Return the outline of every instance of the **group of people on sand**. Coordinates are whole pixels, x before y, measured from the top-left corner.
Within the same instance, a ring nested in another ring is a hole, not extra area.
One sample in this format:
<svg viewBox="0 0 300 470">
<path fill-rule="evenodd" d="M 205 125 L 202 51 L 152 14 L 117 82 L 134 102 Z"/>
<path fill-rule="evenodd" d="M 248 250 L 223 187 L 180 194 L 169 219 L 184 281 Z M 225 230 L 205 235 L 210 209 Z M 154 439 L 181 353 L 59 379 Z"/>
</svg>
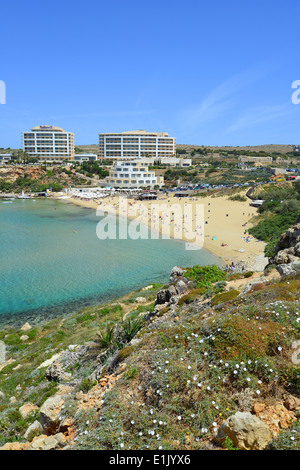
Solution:
<svg viewBox="0 0 300 470">
<path fill-rule="evenodd" d="M 231 271 L 235 270 L 235 265 L 233 261 L 231 264 L 226 264 L 225 271 Z"/>
</svg>

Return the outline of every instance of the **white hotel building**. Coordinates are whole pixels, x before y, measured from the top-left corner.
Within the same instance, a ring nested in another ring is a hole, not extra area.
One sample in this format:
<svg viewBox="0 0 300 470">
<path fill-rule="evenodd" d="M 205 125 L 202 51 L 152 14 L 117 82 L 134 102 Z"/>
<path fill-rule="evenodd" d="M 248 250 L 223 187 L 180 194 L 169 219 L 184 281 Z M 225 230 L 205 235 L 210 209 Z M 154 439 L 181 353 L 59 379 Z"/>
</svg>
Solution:
<svg viewBox="0 0 300 470">
<path fill-rule="evenodd" d="M 108 178 L 106 176 L 106 183 L 108 187 L 123 188 L 148 188 L 152 189 L 156 186 L 162 187 L 164 184 L 164 178 L 160 176 L 156 176 L 154 171 L 149 170 L 147 162 L 143 159 L 138 159 L 136 160 L 115 162 L 114 166 L 110 169 Z"/>
<path fill-rule="evenodd" d="M 51 161 L 74 160 L 74 134 L 59 127 L 47 125 L 40 125 L 42 126 L 37 126 L 31 129 L 31 131 L 22 133 L 23 147 L 23 151 L 29 155 L 43 161 Z"/>
<path fill-rule="evenodd" d="M 147 132 L 143 130 L 139 130 L 137 131 L 133 131 L 118 133 L 105 133 L 99 134 L 99 158 L 108 159 L 117 159 L 122 160 L 132 158 L 150 157 L 156 159 L 164 157 L 174 157 L 176 153 L 176 139 L 163 132 Z"/>
</svg>

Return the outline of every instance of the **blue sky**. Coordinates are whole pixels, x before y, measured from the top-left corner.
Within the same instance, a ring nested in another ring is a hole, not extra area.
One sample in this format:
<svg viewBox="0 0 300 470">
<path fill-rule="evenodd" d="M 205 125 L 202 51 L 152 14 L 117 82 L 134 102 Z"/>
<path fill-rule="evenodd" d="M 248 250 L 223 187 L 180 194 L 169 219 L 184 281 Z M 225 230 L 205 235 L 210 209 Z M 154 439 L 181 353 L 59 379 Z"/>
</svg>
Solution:
<svg viewBox="0 0 300 470">
<path fill-rule="evenodd" d="M 40 124 L 56 125 L 75 133 L 75 144 L 97 144 L 99 132 L 118 132 L 137 129 L 169 132 L 179 144 L 216 145 L 300 144 L 300 106 L 292 103 L 292 82 L 300 79 L 299 60 L 299 24 L 300 2 L 288 0 L 216 0 L 212 2 L 197 0 L 162 0 L 158 1 L 114 0 L 107 2 L 100 0 L 52 0 L 36 1 L 12 0 L 1 4 L 1 50 L 0 79 L 6 84 L 6 104 L 0 104 L 0 147 L 21 148 L 21 132 Z"/>
</svg>

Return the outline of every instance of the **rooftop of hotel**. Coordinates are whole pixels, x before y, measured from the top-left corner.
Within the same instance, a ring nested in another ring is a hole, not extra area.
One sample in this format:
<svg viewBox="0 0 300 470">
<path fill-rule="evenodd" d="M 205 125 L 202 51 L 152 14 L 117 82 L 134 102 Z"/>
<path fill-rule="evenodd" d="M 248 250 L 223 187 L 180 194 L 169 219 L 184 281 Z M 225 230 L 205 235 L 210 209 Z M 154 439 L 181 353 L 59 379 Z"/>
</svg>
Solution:
<svg viewBox="0 0 300 470">
<path fill-rule="evenodd" d="M 31 131 L 48 131 L 63 132 L 67 132 L 62 128 L 57 126 L 47 125 L 40 125 L 32 128 Z"/>
<path fill-rule="evenodd" d="M 99 135 L 148 135 L 157 136 L 168 137 L 169 135 L 168 133 L 164 132 L 148 132 L 144 130 L 133 130 L 131 131 L 122 132 L 106 133 L 102 133 Z"/>
</svg>

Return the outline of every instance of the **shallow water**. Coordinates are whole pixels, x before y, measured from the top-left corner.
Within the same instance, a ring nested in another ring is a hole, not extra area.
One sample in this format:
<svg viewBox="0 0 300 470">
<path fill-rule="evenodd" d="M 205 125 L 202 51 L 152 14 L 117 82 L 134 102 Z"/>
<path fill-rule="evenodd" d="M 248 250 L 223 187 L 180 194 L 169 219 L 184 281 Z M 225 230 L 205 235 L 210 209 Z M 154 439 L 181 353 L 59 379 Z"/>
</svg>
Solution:
<svg viewBox="0 0 300 470">
<path fill-rule="evenodd" d="M 174 265 L 182 266 L 220 264 L 218 259 L 205 250 L 186 250 L 184 242 L 176 240 L 149 239 L 127 240 L 99 240 L 96 234 L 96 227 L 100 220 L 95 211 L 59 201 L 42 199 L 34 200 L 15 200 L 11 203 L 0 202 L 0 320 L 9 319 L 21 314 L 32 317 L 39 316 L 45 317 L 108 301 L 154 282 L 164 283 L 168 281 L 170 271 Z"/>
</svg>

